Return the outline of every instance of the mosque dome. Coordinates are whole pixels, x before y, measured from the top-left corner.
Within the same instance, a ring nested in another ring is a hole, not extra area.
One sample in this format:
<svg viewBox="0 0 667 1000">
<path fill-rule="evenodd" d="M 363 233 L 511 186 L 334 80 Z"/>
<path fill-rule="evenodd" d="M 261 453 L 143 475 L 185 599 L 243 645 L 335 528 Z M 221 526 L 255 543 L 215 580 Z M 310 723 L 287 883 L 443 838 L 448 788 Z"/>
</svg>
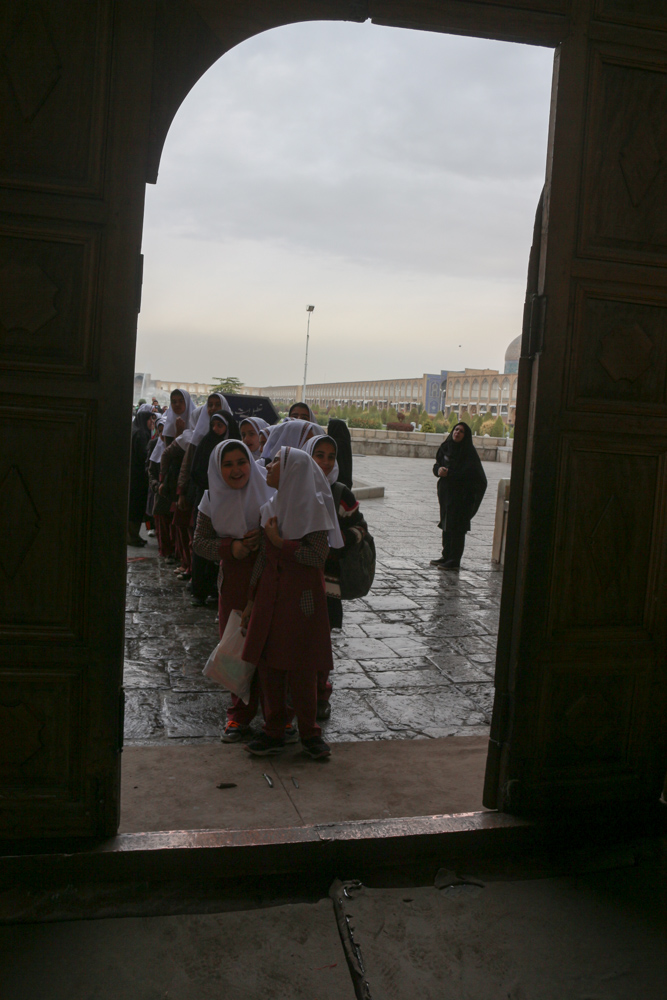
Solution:
<svg viewBox="0 0 667 1000">
<path fill-rule="evenodd" d="M 504 374 L 517 373 L 521 346 L 521 335 L 518 335 L 509 345 L 505 353 Z"/>
</svg>

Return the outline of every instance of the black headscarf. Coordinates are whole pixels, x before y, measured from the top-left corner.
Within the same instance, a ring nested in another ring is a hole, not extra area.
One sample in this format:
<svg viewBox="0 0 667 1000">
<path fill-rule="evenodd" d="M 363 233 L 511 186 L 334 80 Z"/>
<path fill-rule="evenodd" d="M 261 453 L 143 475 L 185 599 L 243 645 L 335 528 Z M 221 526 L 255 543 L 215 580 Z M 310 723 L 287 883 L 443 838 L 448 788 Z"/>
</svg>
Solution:
<svg viewBox="0 0 667 1000">
<path fill-rule="evenodd" d="M 202 439 L 196 448 L 191 467 L 191 478 L 202 492 L 208 489 L 208 468 L 210 456 L 215 446 L 222 441 L 235 440 L 241 440 L 241 436 L 235 419 L 229 414 L 225 412 L 216 412 L 210 417 L 209 431 Z M 223 420 L 227 427 L 227 434 L 221 438 L 213 429 L 213 420 Z"/>
<path fill-rule="evenodd" d="M 148 444 L 151 439 L 151 432 L 147 425 L 149 420 L 153 419 L 155 415 L 149 410 L 140 409 L 136 414 L 133 420 L 132 429 L 132 442 L 133 448 L 141 449 L 145 454 Z"/>
<path fill-rule="evenodd" d="M 347 424 L 341 418 L 330 418 L 326 433 L 335 441 L 337 448 L 337 459 L 339 470 L 338 481 L 351 489 L 353 482 L 353 466 L 351 436 Z"/>
<path fill-rule="evenodd" d="M 470 519 L 477 513 L 487 486 L 487 479 L 475 447 L 470 426 L 461 421 L 453 429 L 438 450 L 433 472 L 437 476 L 439 467 L 446 466 L 449 470 L 447 476 L 438 478 L 438 494 L 441 510 L 441 526 L 456 531 L 470 531 Z M 464 428 L 464 438 L 457 443 L 453 438 L 453 432 L 456 427 Z"/>
</svg>

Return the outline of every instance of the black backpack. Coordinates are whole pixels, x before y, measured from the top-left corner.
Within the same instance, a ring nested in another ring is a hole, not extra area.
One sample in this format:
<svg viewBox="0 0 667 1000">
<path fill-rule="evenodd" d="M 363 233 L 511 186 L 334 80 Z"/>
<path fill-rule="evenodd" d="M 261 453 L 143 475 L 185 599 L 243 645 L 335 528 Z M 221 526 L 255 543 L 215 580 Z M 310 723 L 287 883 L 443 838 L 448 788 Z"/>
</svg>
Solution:
<svg viewBox="0 0 667 1000">
<path fill-rule="evenodd" d="M 368 532 L 359 544 L 341 551 L 339 559 L 339 581 L 342 600 L 351 600 L 366 596 L 370 591 L 374 578 L 376 562 L 376 551 L 373 537 Z M 341 500 L 344 484 L 335 482 L 332 486 L 332 492 L 337 512 Z"/>
</svg>

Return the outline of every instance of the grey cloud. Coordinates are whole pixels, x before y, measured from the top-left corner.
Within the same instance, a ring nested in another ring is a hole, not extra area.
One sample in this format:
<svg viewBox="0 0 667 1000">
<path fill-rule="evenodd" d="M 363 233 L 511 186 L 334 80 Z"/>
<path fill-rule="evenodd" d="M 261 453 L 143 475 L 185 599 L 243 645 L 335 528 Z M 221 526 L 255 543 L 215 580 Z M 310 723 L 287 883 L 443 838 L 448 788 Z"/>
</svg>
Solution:
<svg viewBox="0 0 667 1000">
<path fill-rule="evenodd" d="M 292 26 L 256 37 L 224 56 L 189 96 L 168 137 L 162 174 L 149 202 L 148 222 L 157 228 L 201 240 L 225 242 L 245 238 L 270 241 L 306 253 L 334 256 L 388 270 L 511 280 L 524 274 L 534 209 L 543 182 L 551 56 L 546 50 L 375 27 L 318 23 Z"/>
</svg>

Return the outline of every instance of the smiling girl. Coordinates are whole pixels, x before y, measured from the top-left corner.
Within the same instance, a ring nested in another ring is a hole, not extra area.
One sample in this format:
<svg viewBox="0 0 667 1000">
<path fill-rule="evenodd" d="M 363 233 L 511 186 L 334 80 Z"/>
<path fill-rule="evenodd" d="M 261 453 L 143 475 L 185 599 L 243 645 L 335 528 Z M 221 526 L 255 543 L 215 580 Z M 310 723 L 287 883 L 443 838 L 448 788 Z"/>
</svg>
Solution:
<svg viewBox="0 0 667 1000">
<path fill-rule="evenodd" d="M 210 455 L 208 474 L 209 486 L 200 503 L 193 547 L 196 553 L 206 559 L 220 563 L 219 588 L 219 630 L 222 637 L 231 611 L 245 609 L 252 574 L 259 546 L 260 532 L 260 509 L 270 498 L 272 494 L 247 447 L 241 442 L 233 440 L 217 444 Z M 258 679 L 256 674 L 248 706 L 234 695 L 227 711 L 228 720 L 222 738 L 224 742 L 237 742 L 249 732 L 251 722 L 257 712 L 259 699 Z"/>
</svg>

